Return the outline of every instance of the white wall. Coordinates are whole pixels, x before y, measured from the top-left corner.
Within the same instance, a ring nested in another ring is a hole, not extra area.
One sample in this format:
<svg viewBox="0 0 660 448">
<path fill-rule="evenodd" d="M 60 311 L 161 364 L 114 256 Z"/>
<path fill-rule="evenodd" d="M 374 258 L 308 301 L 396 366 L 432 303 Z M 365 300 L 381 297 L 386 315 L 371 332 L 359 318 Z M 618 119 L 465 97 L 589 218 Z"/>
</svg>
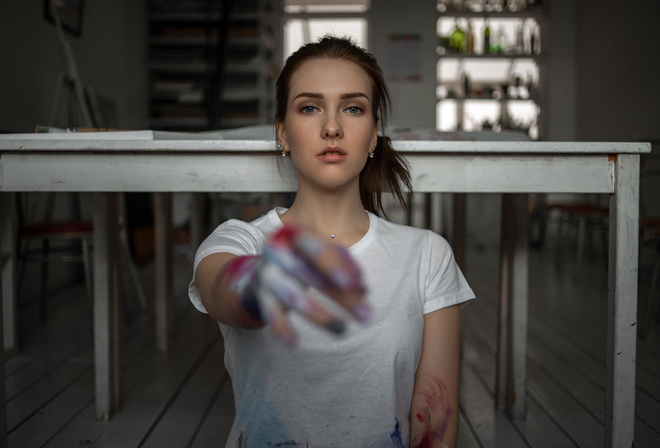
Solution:
<svg viewBox="0 0 660 448">
<path fill-rule="evenodd" d="M 147 25 L 145 0 L 116 0 L 110 1 L 85 1 L 82 35 L 79 39 L 69 38 L 83 84 L 91 86 L 99 97 L 110 99 L 116 103 L 118 120 L 116 125 L 125 128 L 144 128 L 147 124 L 147 96 L 146 47 Z M 0 130 L 14 132 L 33 132 L 36 124 L 49 125 L 51 110 L 55 101 L 55 91 L 61 75 L 65 70 L 62 55 L 54 26 L 44 19 L 44 0 L 3 0 L 0 4 L 0 51 L 3 67 L 0 71 Z"/>
<path fill-rule="evenodd" d="M 616 0 L 582 0 L 579 4 L 578 50 L 577 136 L 579 140 L 621 141 L 660 140 L 660 64 L 658 60 L 660 45 L 660 34 L 657 29 L 660 16 L 660 3 L 656 0 L 639 0 L 623 2 Z"/>
<path fill-rule="evenodd" d="M 545 18 L 542 23 L 542 34 L 543 56 L 541 70 L 544 79 L 542 84 L 544 93 L 542 107 L 542 123 L 541 136 L 543 140 L 558 141 L 566 141 L 577 140 L 577 87 L 578 75 L 577 71 L 578 7 L 577 2 L 573 0 L 551 0 L 546 3 Z"/>
<path fill-rule="evenodd" d="M 545 128 L 544 138 L 549 140 L 612 141 L 660 141 L 660 65 L 657 61 L 660 45 L 660 35 L 656 29 L 660 11 L 660 3 L 656 0 L 642 0 L 627 2 L 612 0 L 547 0 L 545 40 L 549 43 L 544 46 L 545 80 L 545 95 L 543 107 Z M 658 181 L 643 183 L 644 197 L 656 196 L 660 188 Z M 643 163 L 650 163 L 649 157 L 643 157 Z"/>
<path fill-rule="evenodd" d="M 438 58 L 436 51 L 437 42 L 436 31 L 437 12 L 434 1 L 424 0 L 372 0 L 370 39 L 370 49 L 383 69 L 392 98 L 392 110 L 389 125 L 435 127 L 436 95 L 436 66 Z M 398 61 L 390 61 L 390 47 L 388 43 L 388 34 L 415 33 L 422 36 L 422 82 L 397 82 L 391 78 L 391 64 Z"/>
</svg>

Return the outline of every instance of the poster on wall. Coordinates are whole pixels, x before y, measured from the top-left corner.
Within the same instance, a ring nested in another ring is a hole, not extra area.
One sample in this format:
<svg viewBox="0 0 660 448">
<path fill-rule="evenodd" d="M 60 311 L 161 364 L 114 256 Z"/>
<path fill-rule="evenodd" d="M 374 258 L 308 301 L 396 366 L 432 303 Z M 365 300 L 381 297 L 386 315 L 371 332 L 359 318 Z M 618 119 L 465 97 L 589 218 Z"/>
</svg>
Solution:
<svg viewBox="0 0 660 448">
<path fill-rule="evenodd" d="M 389 58 L 389 70 L 392 80 L 399 82 L 422 82 L 422 39 L 421 35 L 413 33 L 401 33 L 397 34 L 388 34 Z"/>
<path fill-rule="evenodd" d="M 76 37 L 80 37 L 82 29 L 82 25 L 84 0 L 44 0 L 44 16 L 46 20 L 54 24 L 55 24 L 55 19 L 53 7 L 57 8 L 57 14 L 59 17 L 62 24 L 62 28 Z"/>
</svg>

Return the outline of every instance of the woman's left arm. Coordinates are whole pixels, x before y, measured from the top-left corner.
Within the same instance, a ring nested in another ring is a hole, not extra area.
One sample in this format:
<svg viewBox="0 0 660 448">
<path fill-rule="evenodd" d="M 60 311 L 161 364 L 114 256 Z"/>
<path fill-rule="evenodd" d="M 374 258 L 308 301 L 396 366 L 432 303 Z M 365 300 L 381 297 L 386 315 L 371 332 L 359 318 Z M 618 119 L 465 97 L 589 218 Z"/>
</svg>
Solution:
<svg viewBox="0 0 660 448">
<path fill-rule="evenodd" d="M 446 446 L 452 448 L 456 447 L 458 430 L 458 399 L 460 336 L 460 305 L 454 305 L 424 315 L 424 329 L 421 358 L 416 372 L 411 411 L 411 423 L 410 448 L 433 448 Z"/>
</svg>

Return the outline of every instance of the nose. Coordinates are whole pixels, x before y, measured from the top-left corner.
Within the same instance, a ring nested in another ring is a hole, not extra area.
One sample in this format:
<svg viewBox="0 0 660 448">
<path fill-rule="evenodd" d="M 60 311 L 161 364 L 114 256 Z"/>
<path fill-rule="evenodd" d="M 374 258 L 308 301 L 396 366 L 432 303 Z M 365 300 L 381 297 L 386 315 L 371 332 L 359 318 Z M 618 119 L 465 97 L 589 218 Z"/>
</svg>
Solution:
<svg viewBox="0 0 660 448">
<path fill-rule="evenodd" d="M 324 122 L 322 130 L 322 137 L 327 139 L 340 138 L 343 136 L 343 131 L 340 123 L 335 114 L 329 114 Z"/>
</svg>

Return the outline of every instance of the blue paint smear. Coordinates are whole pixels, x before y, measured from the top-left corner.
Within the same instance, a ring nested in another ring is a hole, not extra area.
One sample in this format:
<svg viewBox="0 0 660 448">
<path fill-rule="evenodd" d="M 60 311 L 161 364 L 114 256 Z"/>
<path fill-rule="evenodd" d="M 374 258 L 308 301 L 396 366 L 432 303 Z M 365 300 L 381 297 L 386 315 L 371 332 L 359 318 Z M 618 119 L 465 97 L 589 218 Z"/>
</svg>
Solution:
<svg viewBox="0 0 660 448">
<path fill-rule="evenodd" d="M 390 433 L 390 437 L 393 443 L 393 447 L 396 448 L 405 448 L 405 446 L 402 440 L 398 418 L 395 418 L 396 422 L 394 430 Z"/>
</svg>

